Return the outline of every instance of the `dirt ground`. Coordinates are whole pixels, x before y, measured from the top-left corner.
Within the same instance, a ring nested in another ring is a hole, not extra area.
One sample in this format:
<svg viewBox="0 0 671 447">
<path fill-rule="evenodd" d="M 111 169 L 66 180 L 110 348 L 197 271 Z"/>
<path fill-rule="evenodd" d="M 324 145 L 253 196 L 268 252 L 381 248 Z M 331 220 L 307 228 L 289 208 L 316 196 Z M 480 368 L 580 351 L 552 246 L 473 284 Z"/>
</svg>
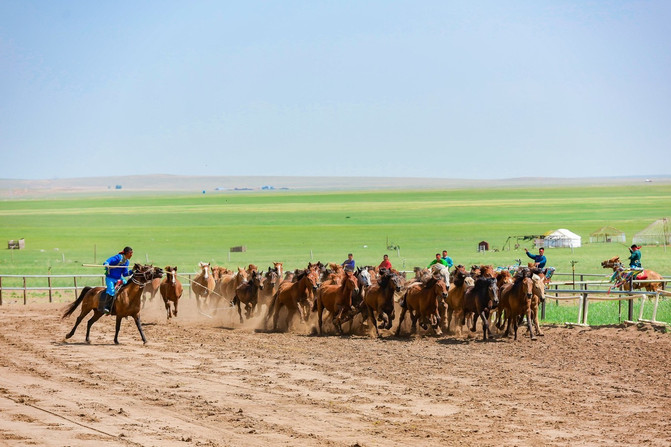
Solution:
<svg viewBox="0 0 671 447">
<path fill-rule="evenodd" d="M 257 332 L 258 320 L 240 325 L 227 308 L 215 319 L 198 314 L 193 301 L 184 300 L 179 317 L 168 322 L 158 298 L 141 312 L 148 344 L 143 346 L 133 320 L 123 320 L 119 346 L 113 344 L 114 319 L 106 316 L 92 327 L 91 344 L 85 344 L 85 323 L 68 342 L 63 339 L 74 323 L 74 317 L 59 319 L 65 303 L 50 304 L 6 302 L 0 309 L 0 446 L 304 446 L 581 446 L 671 446 L 671 335 L 647 326 L 592 328 L 543 327 L 546 335 L 533 342 L 523 336 L 517 340 L 498 338 L 486 343 L 469 334 L 393 338 L 388 331 L 382 340 L 364 336 L 314 336 L 303 326 L 290 333 Z"/>
</svg>

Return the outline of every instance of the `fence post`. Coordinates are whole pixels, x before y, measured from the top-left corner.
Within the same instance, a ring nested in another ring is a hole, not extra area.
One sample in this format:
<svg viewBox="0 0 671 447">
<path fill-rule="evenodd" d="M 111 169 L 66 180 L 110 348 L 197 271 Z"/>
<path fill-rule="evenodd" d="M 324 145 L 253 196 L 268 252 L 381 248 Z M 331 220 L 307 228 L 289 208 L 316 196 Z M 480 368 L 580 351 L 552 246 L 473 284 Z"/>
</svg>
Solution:
<svg viewBox="0 0 671 447">
<path fill-rule="evenodd" d="M 2 304 L 2 276 L 0 276 L 0 307 Z"/>
<path fill-rule="evenodd" d="M 23 289 L 24 305 L 28 304 L 27 303 L 27 289 L 26 278 L 24 275 L 23 280 Z"/>
<path fill-rule="evenodd" d="M 628 321 L 633 321 L 633 306 L 634 304 L 633 299 L 629 299 L 631 300 L 628 300 Z"/>
<path fill-rule="evenodd" d="M 51 304 L 52 300 L 52 289 L 51 276 L 47 276 L 48 282 L 49 301 Z"/>
<path fill-rule="evenodd" d="M 77 283 L 76 276 L 73 277 L 74 281 L 74 297 L 76 300 L 78 296 Z"/>
<path fill-rule="evenodd" d="M 583 324 L 587 325 L 588 317 L 588 295 L 587 293 L 583 293 L 583 308 L 584 306 L 583 313 Z"/>
<path fill-rule="evenodd" d="M 191 274 L 188 274 L 189 288 L 189 299 L 193 298 L 192 297 L 192 285 Z"/>
<path fill-rule="evenodd" d="M 545 320 L 545 316 L 546 306 L 545 307 L 546 301 L 543 301 L 541 304 L 541 320 Z"/>
</svg>

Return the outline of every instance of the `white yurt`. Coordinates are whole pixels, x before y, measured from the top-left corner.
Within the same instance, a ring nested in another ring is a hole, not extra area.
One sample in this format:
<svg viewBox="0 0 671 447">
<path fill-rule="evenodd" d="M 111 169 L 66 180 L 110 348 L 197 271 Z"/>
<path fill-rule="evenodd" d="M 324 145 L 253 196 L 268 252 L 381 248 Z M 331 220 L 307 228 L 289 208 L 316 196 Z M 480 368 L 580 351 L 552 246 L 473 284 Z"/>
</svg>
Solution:
<svg viewBox="0 0 671 447">
<path fill-rule="evenodd" d="M 543 240 L 543 246 L 546 248 L 560 248 L 565 247 L 572 248 L 581 247 L 581 237 L 567 229 L 559 229 L 552 232 L 546 236 Z"/>
</svg>

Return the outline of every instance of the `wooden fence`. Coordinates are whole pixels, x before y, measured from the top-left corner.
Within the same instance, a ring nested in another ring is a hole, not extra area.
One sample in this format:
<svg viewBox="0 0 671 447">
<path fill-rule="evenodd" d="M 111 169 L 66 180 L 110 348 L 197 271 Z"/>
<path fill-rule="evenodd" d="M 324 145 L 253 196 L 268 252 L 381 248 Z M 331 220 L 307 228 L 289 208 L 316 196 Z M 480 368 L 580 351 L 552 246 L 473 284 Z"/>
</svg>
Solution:
<svg viewBox="0 0 671 447">
<path fill-rule="evenodd" d="M 23 299 L 23 305 L 27 304 L 28 294 L 42 293 L 47 293 L 49 302 L 53 302 L 54 292 L 59 291 L 72 291 L 74 299 L 78 297 L 80 290 L 87 286 L 105 286 L 104 275 L 100 274 L 94 275 L 89 274 L 75 275 L 4 275 L 0 274 L 0 306 L 3 305 L 3 294 L 6 292 L 21 292 Z M 191 289 L 190 285 L 193 277 L 198 273 L 180 274 L 180 277 L 188 278 L 188 281 L 183 281 L 183 286 L 188 292 L 191 298 Z M 82 285 L 82 281 L 87 283 Z"/>
</svg>

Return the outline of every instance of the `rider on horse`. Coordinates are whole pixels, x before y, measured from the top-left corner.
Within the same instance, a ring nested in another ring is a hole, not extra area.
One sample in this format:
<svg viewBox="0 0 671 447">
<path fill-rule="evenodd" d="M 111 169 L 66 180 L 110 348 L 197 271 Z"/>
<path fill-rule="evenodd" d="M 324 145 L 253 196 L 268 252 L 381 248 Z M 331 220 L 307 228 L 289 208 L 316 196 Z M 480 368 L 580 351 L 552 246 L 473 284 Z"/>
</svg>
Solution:
<svg viewBox="0 0 671 447">
<path fill-rule="evenodd" d="M 132 271 L 128 269 L 129 261 L 133 254 L 133 249 L 127 246 L 122 251 L 106 260 L 103 264 L 105 267 L 105 278 L 106 290 L 101 293 L 99 304 L 99 310 L 105 314 L 109 314 L 113 303 L 116 290 L 116 285 L 120 280 L 124 283 L 128 280 L 124 277 L 131 275 Z"/>
</svg>

